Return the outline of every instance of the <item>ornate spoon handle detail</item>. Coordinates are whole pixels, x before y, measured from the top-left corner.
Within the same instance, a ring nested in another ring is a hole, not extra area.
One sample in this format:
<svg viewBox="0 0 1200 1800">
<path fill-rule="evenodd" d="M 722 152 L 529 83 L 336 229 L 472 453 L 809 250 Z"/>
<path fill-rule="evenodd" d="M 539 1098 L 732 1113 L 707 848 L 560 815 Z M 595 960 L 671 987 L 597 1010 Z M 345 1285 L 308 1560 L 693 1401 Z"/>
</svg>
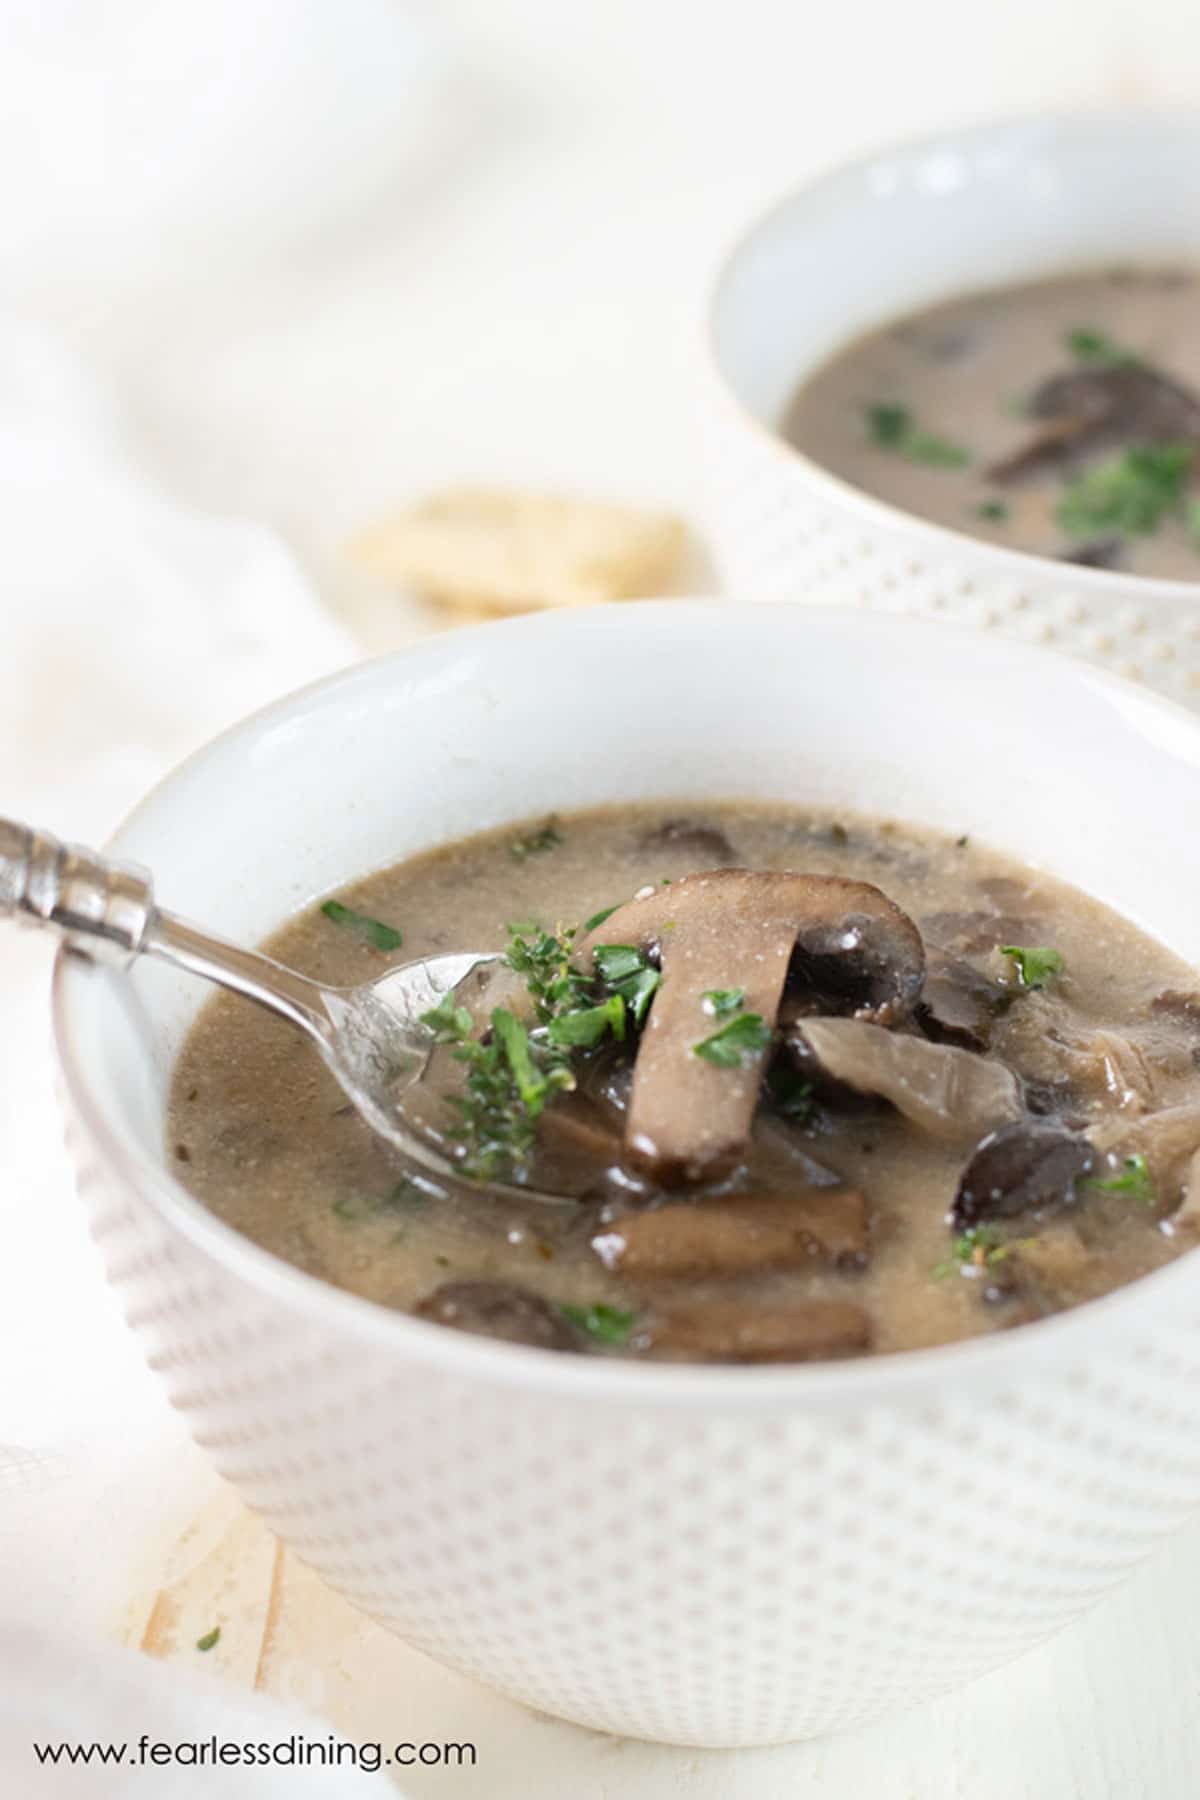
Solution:
<svg viewBox="0 0 1200 1800">
<path fill-rule="evenodd" d="M 138 866 L 105 860 L 90 850 L 63 844 L 51 835 L 0 817 L 0 916 L 56 929 L 71 943 L 99 959 L 122 966 L 146 947 L 147 932 L 155 912 L 150 874 Z"/>
</svg>

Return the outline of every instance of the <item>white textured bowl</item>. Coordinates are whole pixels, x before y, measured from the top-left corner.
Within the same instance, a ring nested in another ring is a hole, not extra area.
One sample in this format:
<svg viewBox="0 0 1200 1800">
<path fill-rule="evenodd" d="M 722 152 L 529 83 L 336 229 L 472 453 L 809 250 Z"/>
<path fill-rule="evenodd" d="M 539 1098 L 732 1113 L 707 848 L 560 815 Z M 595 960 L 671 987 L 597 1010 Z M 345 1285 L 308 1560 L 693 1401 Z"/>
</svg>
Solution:
<svg viewBox="0 0 1200 1800">
<path fill-rule="evenodd" d="M 719 273 L 710 308 L 703 413 L 712 542 L 725 582 L 738 595 L 928 614 L 1052 645 L 1148 683 L 1190 705 L 1200 705 L 1200 583 L 1156 580 L 1074 567 L 981 541 L 899 510 L 851 486 L 783 442 L 775 428 L 796 385 L 850 339 L 905 313 L 966 292 L 1114 262 L 1161 259 L 1200 262 L 1200 123 L 1192 116 L 1107 115 L 1020 120 L 949 134 L 869 157 L 794 192 L 741 238 Z"/>
<path fill-rule="evenodd" d="M 187 1195 L 164 1165 L 162 1107 L 171 1061 L 204 991 L 162 966 L 138 969 L 136 1010 L 113 975 L 64 957 L 55 978 L 56 1027 L 77 1160 L 100 1246 L 129 1318 L 200 1444 L 269 1524 L 335 1587 L 428 1653 L 550 1712 L 615 1732 L 702 1745 L 750 1745 L 829 1731 L 958 1684 L 1012 1657 L 1078 1613 L 1200 1502 L 1200 1262 L 1194 1256 L 1081 1311 L 962 1346 L 855 1363 L 768 1369 L 645 1366 L 570 1358 L 465 1336 L 335 1292 L 242 1239 Z M 1200 815 L 1200 723 L 1155 696 L 1069 661 L 999 640 L 982 666 L 974 634 L 835 611 L 672 603 L 546 616 L 456 633 L 328 680 L 261 713 L 195 756 L 145 800 L 112 845 L 156 870 L 161 898 L 237 938 L 256 939 L 314 896 L 392 859 L 515 818 L 602 802 L 749 797 L 870 809 L 980 836 L 1100 895 L 1185 956 L 1200 962 L 1200 839 L 1178 822 Z"/>
</svg>

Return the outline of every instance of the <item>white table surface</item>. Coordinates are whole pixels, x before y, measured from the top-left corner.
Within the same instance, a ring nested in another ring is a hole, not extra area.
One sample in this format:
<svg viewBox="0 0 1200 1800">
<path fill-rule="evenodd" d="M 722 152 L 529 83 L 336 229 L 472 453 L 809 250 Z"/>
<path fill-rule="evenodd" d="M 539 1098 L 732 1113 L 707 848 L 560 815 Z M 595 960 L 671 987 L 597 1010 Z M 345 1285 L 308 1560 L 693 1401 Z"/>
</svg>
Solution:
<svg viewBox="0 0 1200 1800">
<path fill-rule="evenodd" d="M 168 266 L 105 299 L 86 286 L 31 284 L 25 303 L 114 382 L 148 466 L 188 504 L 267 522 L 297 548 L 333 605 L 350 611 L 373 645 L 401 641 L 426 627 L 420 614 L 363 592 L 338 555 L 345 534 L 391 504 L 444 480 L 477 477 L 570 488 L 679 507 L 703 530 L 691 412 L 700 295 L 719 247 L 735 227 L 797 175 L 887 137 L 1014 107 L 1152 97 L 1184 98 L 1200 44 L 1200 21 L 1174 0 L 1090 0 L 1007 0 L 1003 7 L 948 0 L 861 0 L 853 7 L 799 0 L 576 0 L 447 0 L 438 10 L 456 57 L 440 124 L 418 168 L 307 241 L 229 265 Z M 479 1770 L 407 1775 L 411 1795 L 687 1797 L 696 1800 L 817 1796 L 849 1800 L 1193 1800 L 1200 1788 L 1200 1525 L 1183 1535 L 1089 1619 L 1010 1670 L 904 1718 L 825 1742 L 755 1753 L 701 1754 L 605 1740 L 525 1713 L 395 1645 L 379 1670 L 379 1699 L 434 1736 L 445 1722 L 480 1744 Z M 64 1212 L 64 1242 L 81 1228 Z"/>
</svg>

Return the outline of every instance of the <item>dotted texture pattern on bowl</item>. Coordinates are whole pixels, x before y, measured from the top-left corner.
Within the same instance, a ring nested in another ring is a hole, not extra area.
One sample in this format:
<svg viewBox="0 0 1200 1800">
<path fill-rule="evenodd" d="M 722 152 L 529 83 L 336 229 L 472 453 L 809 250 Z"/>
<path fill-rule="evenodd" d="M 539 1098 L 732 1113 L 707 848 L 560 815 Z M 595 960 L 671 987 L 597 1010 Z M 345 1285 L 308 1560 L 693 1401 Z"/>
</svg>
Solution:
<svg viewBox="0 0 1200 1800">
<path fill-rule="evenodd" d="M 669 1414 L 658 1403 L 586 1406 L 564 1389 L 532 1396 L 445 1369 L 420 1368 L 381 1341 L 363 1343 L 260 1291 L 168 1223 L 150 1196 L 108 1174 L 84 1128 L 68 1130 L 94 1234 L 129 1321 L 201 1447 L 277 1533 L 343 1595 L 428 1654 L 533 1706 L 603 1730 L 691 1745 L 752 1745 L 818 1735 L 939 1694 L 1011 1659 L 1080 1613 L 1200 1503 L 1200 1303 L 1115 1338 L 1108 1358 L 1066 1358 L 1035 1386 L 993 1375 L 917 1405 L 902 1398 L 863 1410 L 727 1404 Z"/>
<path fill-rule="evenodd" d="M 889 520 L 884 510 L 862 503 L 849 489 L 841 502 L 826 479 L 759 430 L 744 424 L 731 430 L 724 407 L 711 427 L 708 522 L 713 548 L 726 589 L 738 599 L 840 604 L 861 610 L 922 615 L 1055 648 L 1147 685 L 1193 708 L 1200 707 L 1200 584 L 1138 583 L 1136 593 L 1116 575 L 1074 581 L 1069 567 L 1022 557 L 1015 577 L 987 549 L 915 521 Z"/>
</svg>

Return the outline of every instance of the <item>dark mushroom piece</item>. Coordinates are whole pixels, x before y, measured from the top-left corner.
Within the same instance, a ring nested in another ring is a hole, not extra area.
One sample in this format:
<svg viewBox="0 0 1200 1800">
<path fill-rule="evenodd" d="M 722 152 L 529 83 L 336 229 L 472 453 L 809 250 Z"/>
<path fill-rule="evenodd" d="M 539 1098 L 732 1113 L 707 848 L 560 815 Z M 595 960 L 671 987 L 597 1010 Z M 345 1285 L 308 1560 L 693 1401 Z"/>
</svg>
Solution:
<svg viewBox="0 0 1200 1800">
<path fill-rule="evenodd" d="M 873 1328 L 867 1312 L 851 1302 L 810 1300 L 791 1305 L 764 1305 L 748 1301 L 724 1300 L 684 1304 L 661 1310 L 649 1326 L 646 1336 L 649 1349 L 692 1359 L 756 1363 L 802 1361 L 852 1355 L 870 1349 Z"/>
<path fill-rule="evenodd" d="M 1023 1111 L 1017 1078 L 1002 1064 L 950 1045 L 933 1043 L 916 1036 L 890 1032 L 855 1019 L 806 1020 L 789 1033 L 785 1042 L 802 1070 L 819 1074 L 825 1081 L 886 1099 L 928 1135 L 947 1142 L 968 1142 L 1004 1123 L 1018 1119 Z"/>
<path fill-rule="evenodd" d="M 1073 548 L 1059 553 L 1056 560 L 1076 566 L 1112 570 L 1123 567 L 1126 559 L 1126 544 L 1122 537 L 1110 536 L 1081 544 Z"/>
<path fill-rule="evenodd" d="M 924 1034 L 934 1042 L 976 1052 L 987 1050 L 996 1019 L 1014 999 L 1014 991 L 995 982 L 965 959 L 936 951 L 927 951 L 926 980 L 916 1010 L 917 1022 Z"/>
<path fill-rule="evenodd" d="M 639 849 L 687 856 L 698 869 L 735 866 L 739 860 L 736 850 L 723 830 L 707 822 L 685 818 L 673 818 L 644 833 L 639 840 Z"/>
<path fill-rule="evenodd" d="M 914 924 L 879 889 L 867 884 L 831 876 L 722 870 L 685 877 L 668 887 L 644 890 L 581 941 L 577 955 L 586 968 L 598 944 L 629 943 L 658 959 L 663 974 L 640 1041 L 625 1128 L 626 1157 L 666 1185 L 708 1180 L 731 1170 L 746 1153 L 769 1043 L 751 1044 L 734 1066 L 720 1066 L 695 1052 L 719 1028 L 703 997 L 713 991 L 740 990 L 742 1012 L 774 1026 L 791 964 L 798 958 L 808 984 L 822 978 L 837 983 L 837 1005 L 853 1006 L 856 1017 L 891 1023 L 908 1017 L 919 994 L 924 972 L 924 949 Z"/>
<path fill-rule="evenodd" d="M 581 1348 L 566 1319 L 538 1295 L 515 1284 L 481 1279 L 445 1282 L 421 1300 L 413 1310 L 417 1316 L 439 1324 L 507 1342 L 548 1349 L 571 1351 Z"/>
<path fill-rule="evenodd" d="M 1093 1169 L 1096 1154 L 1087 1139 L 1047 1120 L 1023 1120 L 990 1132 L 977 1146 L 961 1176 L 950 1214 L 951 1225 L 960 1232 L 990 1221 L 1028 1215 L 1036 1218 L 1075 1202 L 1075 1182 Z"/>
<path fill-rule="evenodd" d="M 861 1266 L 866 1258 L 868 1239 L 867 1209 L 863 1193 L 852 1189 L 817 1188 L 784 1194 L 737 1195 L 708 1204 L 674 1204 L 617 1217 L 592 1239 L 593 1247 L 607 1267 L 636 1282 L 688 1276 L 734 1277 L 768 1270 L 792 1270 L 829 1262 L 845 1267 Z"/>
<path fill-rule="evenodd" d="M 1047 379 L 1032 395 L 1028 410 L 1032 417 L 1046 422 L 1027 444 L 989 469 L 989 478 L 1001 483 L 1019 480 L 1046 467 L 1102 448 L 1122 445 L 1200 442 L 1200 399 L 1185 386 L 1143 364 L 1131 363 L 1105 368 L 1070 370 Z"/>
<path fill-rule="evenodd" d="M 921 929 L 927 946 L 933 946 L 950 955 L 966 956 L 982 954 L 1005 944 L 1030 944 L 1044 941 L 1044 923 L 1035 916 L 974 909 L 969 911 L 935 913 L 921 919 Z"/>
<path fill-rule="evenodd" d="M 1195 1031 L 1200 1031 L 1200 993 L 1182 990 L 1166 989 L 1157 994 L 1151 1002 L 1150 1012 L 1178 1022 Z"/>
</svg>

